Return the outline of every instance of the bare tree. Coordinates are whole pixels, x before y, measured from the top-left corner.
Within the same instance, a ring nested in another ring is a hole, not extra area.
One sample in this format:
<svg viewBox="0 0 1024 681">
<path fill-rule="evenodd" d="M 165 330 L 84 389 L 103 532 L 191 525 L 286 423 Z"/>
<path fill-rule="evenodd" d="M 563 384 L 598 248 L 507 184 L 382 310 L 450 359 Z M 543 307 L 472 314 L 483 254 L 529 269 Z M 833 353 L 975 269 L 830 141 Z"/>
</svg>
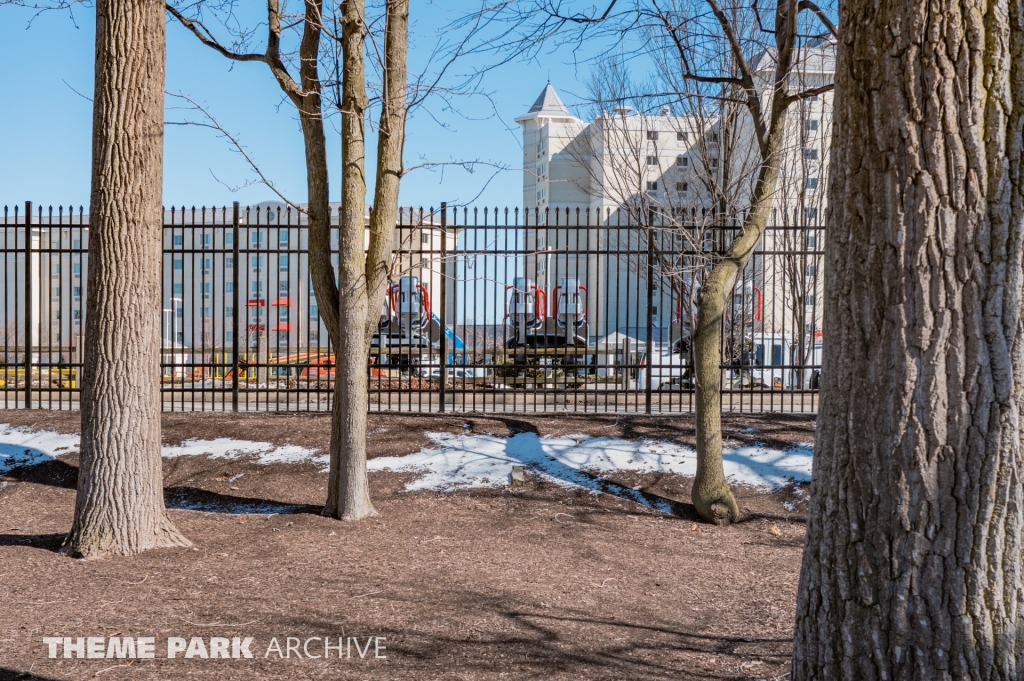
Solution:
<svg viewBox="0 0 1024 681">
<path fill-rule="evenodd" d="M 1024 673 L 1022 551 L 1022 387 L 1024 372 L 1021 311 L 1024 270 L 1024 181 L 1021 176 L 1024 82 L 1019 78 L 1024 19 L 1020 4 L 914 0 L 890 4 L 845 0 L 839 14 L 844 35 L 837 58 L 835 136 L 830 189 L 830 236 L 825 247 L 825 320 L 827 333 L 806 542 L 798 594 L 792 679 L 1020 679 Z"/>
<path fill-rule="evenodd" d="M 800 58 L 805 55 L 799 19 L 801 11 L 812 11 L 816 6 L 806 0 L 779 0 L 774 9 L 774 30 L 766 31 L 771 37 L 771 47 L 762 47 L 755 57 L 770 60 L 774 67 L 765 84 L 749 50 L 737 32 L 736 13 L 714 0 L 706 0 L 721 39 L 731 53 L 735 73 L 710 74 L 693 67 L 699 54 L 693 48 L 693 37 L 702 35 L 689 12 L 658 11 L 656 15 L 678 53 L 685 80 L 718 83 L 743 104 L 758 152 L 756 175 L 739 228 L 704 280 L 698 298 L 694 340 L 696 387 L 697 449 L 698 466 L 691 498 L 701 516 L 711 522 L 727 524 L 738 517 L 738 507 L 724 476 L 720 404 L 721 394 L 721 342 L 726 311 L 737 280 L 749 261 L 764 232 L 771 212 L 781 165 L 787 146 L 787 113 L 794 103 L 831 89 L 831 83 L 803 90 L 793 77 L 798 71 Z"/>
<path fill-rule="evenodd" d="M 353 521 L 375 513 L 369 496 L 365 443 L 367 392 L 366 360 L 391 272 L 407 108 L 408 0 L 386 0 L 383 35 L 374 34 L 362 0 L 345 0 L 325 15 L 322 0 L 306 0 L 304 14 L 289 23 L 303 28 L 297 56 L 300 81 L 293 80 L 282 53 L 283 11 L 277 0 L 268 0 L 266 50 L 262 53 L 240 52 L 223 45 L 199 16 L 188 17 L 174 4 L 167 4 L 168 11 L 205 44 L 232 60 L 265 62 L 297 110 L 303 128 L 309 197 L 310 263 L 311 278 L 324 323 L 336 352 L 337 377 L 333 401 L 330 470 L 325 515 Z M 337 109 L 342 117 L 342 199 L 339 213 L 340 253 L 337 277 L 330 260 L 330 222 L 321 67 L 324 58 L 334 69 L 334 86 L 338 90 Z M 373 210 L 366 225 L 365 141 L 368 106 L 366 56 L 368 39 L 371 53 L 379 54 L 378 70 L 381 79 L 377 96 L 380 110 Z M 235 42 L 245 45 L 249 35 L 243 33 Z M 331 46 L 323 46 L 325 33 Z"/>
<path fill-rule="evenodd" d="M 626 70 L 624 55 L 611 55 L 598 62 L 588 83 L 588 96 L 593 122 L 566 150 L 583 172 L 580 189 L 599 202 L 616 206 L 616 218 L 636 228 L 625 233 L 615 230 L 616 247 L 645 255 L 628 259 L 628 267 L 643 278 L 647 273 L 646 253 L 653 253 L 654 286 L 670 285 L 685 334 L 692 327 L 695 296 L 703 271 L 712 263 L 711 246 L 720 245 L 722 230 L 708 229 L 722 223 L 721 216 L 739 213 L 749 193 L 750 178 L 756 169 L 755 148 L 741 127 L 734 103 L 723 99 L 720 89 L 710 94 L 699 88 L 684 89 L 677 60 L 665 59 L 663 49 L 655 53 L 658 70 L 645 82 L 634 82 Z M 678 150 L 680 142 L 690 147 L 672 159 L 662 159 L 661 146 L 667 133 Z M 671 164 L 667 168 L 659 165 L 666 160 Z"/>
<path fill-rule="evenodd" d="M 408 0 L 387 0 L 383 66 L 384 79 L 379 126 L 374 207 L 369 220 L 369 246 L 365 242 L 364 199 L 366 191 L 364 162 L 366 93 L 363 45 L 365 6 L 362 0 L 345 0 L 341 16 L 343 60 L 342 99 L 342 203 L 340 219 L 339 276 L 342 301 L 337 359 L 338 374 L 332 438 L 342 445 L 331 453 L 331 473 L 325 513 L 349 521 L 376 514 L 369 497 L 366 467 L 367 358 L 389 281 L 405 135 L 406 99 L 406 73 L 409 7 Z"/>
<path fill-rule="evenodd" d="M 718 102 L 714 116 L 727 130 L 749 130 L 754 150 L 751 172 L 739 178 L 721 175 L 716 188 L 718 216 L 738 220 L 738 227 L 722 233 L 721 254 L 715 256 L 698 292 L 693 337 L 696 382 L 697 470 L 691 498 L 701 516 L 710 522 L 726 524 L 735 520 L 739 511 L 724 475 L 720 405 L 722 342 L 727 311 L 737 282 L 763 236 L 772 209 L 782 160 L 793 141 L 787 134 L 787 116 L 793 104 L 831 90 L 831 81 L 805 89 L 797 77 L 801 60 L 808 56 L 805 48 L 836 32 L 833 22 L 812 0 L 779 0 L 766 6 L 715 0 L 641 0 L 622 7 L 613 0 L 602 8 L 577 11 L 570 0 L 538 0 L 512 16 L 523 27 L 507 47 L 514 49 L 540 45 L 567 30 L 571 40 L 583 42 L 603 33 L 617 47 L 633 36 L 640 40 L 640 50 L 672 55 L 672 71 L 681 85 L 675 95 L 695 88 L 700 102 Z M 735 182 L 742 190 L 734 192 L 735 207 L 721 190 Z M 765 16 L 772 17 L 769 26 L 763 25 Z"/>
<path fill-rule="evenodd" d="M 81 400 L 82 440 L 74 522 L 61 551 L 76 557 L 95 558 L 110 554 L 133 554 L 150 548 L 190 545 L 169 520 L 164 508 L 161 460 L 160 300 L 162 244 L 162 167 L 165 22 L 162 3 L 147 0 L 97 1 L 92 177 L 87 298 L 86 352 Z"/>
</svg>

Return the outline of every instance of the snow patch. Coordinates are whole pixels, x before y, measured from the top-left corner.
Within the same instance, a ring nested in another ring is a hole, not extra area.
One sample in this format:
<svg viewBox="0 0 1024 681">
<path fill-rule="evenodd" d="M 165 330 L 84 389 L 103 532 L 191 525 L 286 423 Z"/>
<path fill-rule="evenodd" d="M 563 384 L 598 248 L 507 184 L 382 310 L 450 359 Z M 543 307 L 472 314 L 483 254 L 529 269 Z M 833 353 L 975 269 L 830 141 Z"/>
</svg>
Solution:
<svg viewBox="0 0 1024 681">
<path fill-rule="evenodd" d="M 205 455 L 215 458 L 237 459 L 245 456 L 252 457 L 261 464 L 314 462 L 326 468 L 330 457 L 316 450 L 292 445 L 278 446 L 268 442 L 257 442 L 227 438 L 218 438 L 212 440 L 188 439 L 178 445 L 162 447 L 162 456 L 168 458 Z M 0 424 L 0 475 L 16 468 L 37 465 L 55 459 L 60 455 L 79 450 L 80 438 L 78 434 L 63 434 L 51 431 L 38 431 L 27 428 Z"/>
<path fill-rule="evenodd" d="M 696 452 L 692 448 L 658 440 L 629 441 L 611 438 L 593 438 L 581 435 L 542 438 L 532 433 L 520 433 L 508 438 L 492 436 L 443 433 L 426 433 L 434 446 L 406 456 L 380 457 L 368 461 L 370 471 L 416 472 L 419 476 L 406 485 L 406 491 L 433 490 L 448 490 L 477 487 L 499 487 L 505 485 L 514 465 L 527 466 L 552 482 L 570 488 L 585 488 L 594 493 L 607 490 L 609 483 L 598 479 L 603 474 L 626 470 L 642 473 L 671 473 L 690 477 L 696 474 Z M 795 481 L 808 481 L 810 477 L 813 448 L 810 444 L 781 450 L 755 445 L 742 447 L 724 452 L 725 473 L 730 482 L 773 490 Z"/>
<path fill-rule="evenodd" d="M 613 493 L 667 511 L 669 502 L 600 478 L 617 470 L 695 476 L 696 454 L 693 448 L 659 440 L 632 440 L 576 435 L 543 438 L 534 433 L 520 433 L 508 438 L 464 433 L 426 433 L 433 445 L 410 455 L 372 458 L 367 464 L 370 471 L 415 472 L 417 477 L 406 485 L 407 491 L 456 489 L 506 486 L 514 464 L 526 466 L 549 481 L 567 488 Z M 769 489 L 810 481 L 813 445 L 804 443 L 784 450 L 754 444 L 727 450 L 724 454 L 725 474 L 730 482 Z M 314 463 L 326 471 L 330 455 L 298 446 L 224 438 L 187 440 L 178 445 L 161 447 L 164 458 L 205 455 L 215 458 L 235 459 L 248 457 L 260 464 Z M 18 467 L 38 465 L 79 448 L 79 436 L 0 425 L 0 475 Z M 265 513 L 279 509 L 262 508 L 235 511 Z M 797 485 L 797 497 L 807 493 Z"/>
<path fill-rule="evenodd" d="M 237 459 L 245 456 L 253 457 L 258 464 L 296 463 L 313 462 L 325 465 L 329 462 L 329 456 L 321 454 L 317 451 L 298 446 L 290 445 L 277 446 L 271 443 L 240 440 L 229 438 L 219 438 L 210 440 L 192 439 L 183 441 L 180 445 L 162 447 L 162 457 L 173 458 L 184 456 L 206 455 L 215 458 Z"/>
<path fill-rule="evenodd" d="M 52 431 L 38 431 L 23 427 L 14 427 L 7 424 L 0 424 L 0 474 L 4 474 L 16 468 L 32 466 L 48 462 L 63 454 L 79 450 L 79 436 L 62 434 Z"/>
</svg>

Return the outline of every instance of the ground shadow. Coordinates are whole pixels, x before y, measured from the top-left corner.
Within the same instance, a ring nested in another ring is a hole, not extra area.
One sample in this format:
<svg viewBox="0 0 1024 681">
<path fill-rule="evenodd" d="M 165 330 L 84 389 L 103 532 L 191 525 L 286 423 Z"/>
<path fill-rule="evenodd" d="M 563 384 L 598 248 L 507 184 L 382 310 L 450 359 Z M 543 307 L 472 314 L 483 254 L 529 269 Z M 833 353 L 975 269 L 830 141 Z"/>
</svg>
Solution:
<svg viewBox="0 0 1024 681">
<path fill-rule="evenodd" d="M 226 495 L 195 487 L 179 486 L 165 487 L 165 505 L 168 509 L 196 511 L 234 515 L 250 514 L 257 515 L 292 514 L 310 514 L 319 515 L 322 510 L 322 506 L 306 504 L 288 504 L 265 499 Z"/>
<path fill-rule="evenodd" d="M 40 450 L 18 446 L 0 444 L 0 454 L 5 454 L 5 464 L 6 472 L 0 473 L 0 477 L 21 482 L 33 483 L 70 489 L 77 488 L 78 468 L 59 460 Z M 11 457 L 6 448 L 16 449 L 23 454 L 18 457 Z"/>
<path fill-rule="evenodd" d="M 444 635 L 426 628 L 417 631 L 415 626 L 398 631 L 366 626 L 387 639 L 388 650 L 410 667 L 435 670 L 439 664 L 463 673 L 511 672 L 517 678 L 541 679 L 550 674 L 571 673 L 577 678 L 602 679 L 680 678 L 680 674 L 694 671 L 683 656 L 716 656 L 723 659 L 718 670 L 706 669 L 698 678 L 707 679 L 751 678 L 747 673 L 737 673 L 737 665 L 753 657 L 780 666 L 788 663 L 791 641 L 787 636 L 757 637 L 713 633 L 662 621 L 596 617 L 582 610 L 570 609 L 555 613 L 515 606 L 493 595 L 471 590 L 460 591 L 453 616 L 473 612 L 474 626 L 465 628 L 464 635 Z M 314 631 L 327 629 L 332 622 L 307 614 L 285 619 L 293 629 Z M 382 602 L 392 601 L 394 597 L 380 596 Z"/>
<path fill-rule="evenodd" d="M 28 546 L 35 548 L 57 552 L 60 548 L 66 536 L 66 533 L 36 534 L 20 534 L 0 533 L 0 546 Z"/>
<path fill-rule="evenodd" d="M 532 462 L 535 467 L 545 474 L 572 484 L 628 500 L 683 519 L 698 520 L 699 516 L 693 504 L 682 502 L 640 489 L 631 488 L 605 479 L 587 471 L 569 466 L 547 455 L 543 450 L 539 432 L 534 424 L 522 420 L 502 418 L 508 430 L 508 439 L 506 443 L 506 450 L 510 459 L 525 459 L 524 464 L 528 466 Z M 517 438 L 515 444 L 517 448 L 515 452 L 509 451 L 515 437 L 524 435 L 531 436 L 526 439 Z"/>
<path fill-rule="evenodd" d="M 57 681 L 52 677 L 45 677 L 26 671 L 20 671 L 8 668 L 0 668 L 0 681 Z"/>
</svg>

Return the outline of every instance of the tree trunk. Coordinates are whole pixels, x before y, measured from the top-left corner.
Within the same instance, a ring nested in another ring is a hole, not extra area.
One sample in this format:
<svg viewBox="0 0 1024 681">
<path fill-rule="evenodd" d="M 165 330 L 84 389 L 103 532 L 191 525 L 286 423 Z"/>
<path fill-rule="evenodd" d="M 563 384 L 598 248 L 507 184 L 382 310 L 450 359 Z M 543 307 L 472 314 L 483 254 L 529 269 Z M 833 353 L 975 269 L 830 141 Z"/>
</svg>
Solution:
<svg viewBox="0 0 1024 681">
<path fill-rule="evenodd" d="M 847 0 L 841 6 L 834 144 L 831 183 L 831 219 L 826 247 L 823 385 L 804 558 L 799 588 L 792 678 L 797 679 L 1019 679 L 1024 672 L 1024 628 L 1021 624 L 1022 580 L 1021 388 L 1024 383 L 1021 328 L 1023 207 L 1021 175 L 1024 21 L 1019 3 L 946 0 L 887 3 Z"/>
<path fill-rule="evenodd" d="M 739 510 L 725 477 L 723 459 L 723 441 L 721 425 L 721 347 L 725 313 L 738 276 L 744 269 L 765 229 L 778 174 L 779 155 L 777 151 L 784 121 L 784 107 L 769 130 L 769 145 L 760 168 L 751 203 L 751 210 L 737 235 L 720 261 L 715 264 L 697 295 L 696 326 L 693 333 L 694 356 L 697 468 L 690 498 L 703 519 L 716 524 L 729 524 L 737 519 Z"/>
<path fill-rule="evenodd" d="M 365 268 L 371 312 L 366 321 L 366 340 L 368 353 L 373 333 L 379 321 L 374 311 L 381 309 L 389 282 L 391 257 L 394 249 L 394 238 L 396 227 L 400 181 L 403 170 L 403 153 L 405 137 L 409 0 L 387 0 L 386 10 L 387 18 L 385 37 L 385 86 L 383 103 L 379 124 L 377 163 L 373 213 L 370 220 L 369 239 Z"/>
<path fill-rule="evenodd" d="M 150 548 L 190 545 L 166 516 L 163 498 L 160 429 L 161 406 L 160 337 L 162 230 L 162 163 L 165 36 L 164 3 L 152 0 L 97 0 L 92 186 L 90 210 L 85 357 L 82 393 L 82 434 L 78 491 L 73 525 L 62 549 L 68 555 L 90 558 L 111 554 L 133 554 Z"/>
<path fill-rule="evenodd" d="M 291 95 L 299 115 L 303 134 L 306 164 L 308 201 L 307 212 L 310 275 L 324 325 L 333 344 L 336 348 L 340 342 L 338 317 L 339 303 L 334 269 L 331 262 L 329 184 L 327 154 L 322 110 L 321 83 L 319 75 L 319 52 L 321 45 L 322 21 L 322 0 L 306 0 L 305 5 L 306 19 L 299 54 L 301 91 Z M 290 92 L 286 72 L 279 78 L 286 92 Z"/>
<path fill-rule="evenodd" d="M 350 521 L 377 514 L 370 499 L 366 466 L 366 424 L 368 399 L 367 352 L 369 341 L 366 337 L 369 306 L 366 276 L 365 175 L 365 137 L 364 118 L 367 103 L 363 51 L 365 0 L 346 0 L 343 6 L 342 25 L 343 70 L 342 101 L 342 202 L 340 215 L 339 274 L 339 339 L 336 362 L 336 385 L 333 412 L 328 497 L 323 514 Z"/>
<path fill-rule="evenodd" d="M 721 346 L 725 315 L 737 278 L 748 263 L 766 227 L 776 187 L 781 157 L 785 151 L 784 136 L 787 111 L 794 98 L 789 88 L 792 80 L 798 9 L 795 0 L 781 0 L 776 4 L 775 23 L 776 65 L 767 119 L 762 112 L 763 105 L 754 85 L 753 77 L 743 62 L 744 83 L 742 88 L 748 95 L 746 105 L 754 124 L 760 157 L 758 171 L 751 197 L 749 210 L 738 233 L 706 278 L 697 297 L 697 320 L 693 334 L 696 416 L 697 468 L 691 498 L 700 516 L 711 523 L 727 524 L 736 520 L 739 510 L 724 475 L 721 423 Z M 715 0 L 707 0 L 714 15 L 735 41 L 735 27 Z M 738 60 L 737 41 L 734 45 L 734 61 Z"/>
</svg>

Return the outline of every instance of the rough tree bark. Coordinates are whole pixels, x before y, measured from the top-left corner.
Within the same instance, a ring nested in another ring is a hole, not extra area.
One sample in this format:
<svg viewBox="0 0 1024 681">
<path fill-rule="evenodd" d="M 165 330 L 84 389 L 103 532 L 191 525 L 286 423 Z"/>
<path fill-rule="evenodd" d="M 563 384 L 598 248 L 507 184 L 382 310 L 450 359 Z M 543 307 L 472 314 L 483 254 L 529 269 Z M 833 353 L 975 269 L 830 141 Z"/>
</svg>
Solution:
<svg viewBox="0 0 1024 681">
<path fill-rule="evenodd" d="M 367 357 L 389 279 L 391 255 L 394 241 L 405 132 L 406 102 L 406 76 L 409 0 L 387 0 L 384 57 L 384 86 L 379 124 L 374 209 L 370 217 L 368 235 L 365 222 L 365 117 L 366 101 L 363 38 L 365 9 L 362 0 L 345 0 L 342 19 L 342 40 L 344 76 L 342 88 L 342 122 L 343 182 L 339 268 L 340 330 L 332 437 L 340 446 L 331 450 L 328 497 L 324 513 L 345 520 L 356 520 L 377 514 L 370 500 L 366 466 L 366 427 L 368 396 Z"/>
<path fill-rule="evenodd" d="M 1021 327 L 1024 196 L 1021 174 L 1024 26 L 1021 4 L 1001 0 L 911 0 L 885 3 L 845 0 L 841 7 L 832 169 L 831 216 L 826 247 L 823 392 L 819 417 L 806 544 L 799 589 L 792 679 L 1019 679 L 1024 673 L 1021 561 L 1022 502 L 1021 415 L 1024 374 Z"/>
<path fill-rule="evenodd" d="M 162 166 L 165 35 L 163 3 L 158 0 L 97 0 L 95 82 L 85 355 L 81 406 L 82 435 L 77 497 L 73 525 L 61 551 L 74 557 L 95 558 L 110 554 L 134 554 L 150 548 L 190 545 L 167 518 L 163 498 L 160 426 L 161 409 L 160 338 L 162 231 Z"/>
</svg>

